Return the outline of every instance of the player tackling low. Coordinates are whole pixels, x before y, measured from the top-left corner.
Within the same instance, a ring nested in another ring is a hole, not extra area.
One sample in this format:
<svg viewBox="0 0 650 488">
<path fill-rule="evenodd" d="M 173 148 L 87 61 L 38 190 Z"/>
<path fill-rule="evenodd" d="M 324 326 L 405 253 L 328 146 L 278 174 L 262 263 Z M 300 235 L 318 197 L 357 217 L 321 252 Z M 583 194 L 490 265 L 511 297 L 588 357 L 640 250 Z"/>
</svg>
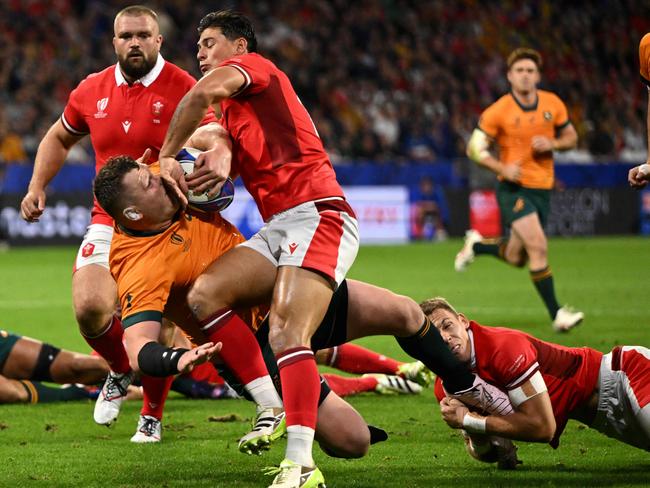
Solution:
<svg viewBox="0 0 650 488">
<path fill-rule="evenodd" d="M 572 348 L 543 341 L 517 330 L 498 327 L 487 327 L 471 321 L 442 298 L 433 298 L 422 303 L 421 307 L 438 329 L 453 353 L 477 374 L 507 392 L 515 410 L 513 414 L 503 416 L 483 415 L 469 411 L 462 402 L 446 397 L 440 382 L 436 383 L 436 394 L 441 402 L 442 417 L 452 428 L 463 429 L 471 435 L 488 435 L 533 442 L 549 442 L 555 449 L 559 444 L 559 439 L 569 419 L 575 419 L 609 436 L 642 449 L 650 450 L 650 350 L 640 346 L 617 346 L 607 355 L 588 347 Z"/>
</svg>

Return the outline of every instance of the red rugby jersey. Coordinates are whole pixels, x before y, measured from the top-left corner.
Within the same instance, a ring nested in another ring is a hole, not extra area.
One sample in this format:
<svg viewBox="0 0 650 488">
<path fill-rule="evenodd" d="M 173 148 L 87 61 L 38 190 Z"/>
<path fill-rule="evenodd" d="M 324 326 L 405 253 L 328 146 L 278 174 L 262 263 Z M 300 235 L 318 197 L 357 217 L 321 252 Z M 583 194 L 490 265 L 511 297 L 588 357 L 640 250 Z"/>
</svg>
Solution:
<svg viewBox="0 0 650 488">
<path fill-rule="evenodd" d="M 166 61 L 159 55 L 155 67 L 146 75 L 131 86 L 128 85 L 117 64 L 109 67 L 98 73 L 91 74 L 72 91 L 61 118 L 64 127 L 74 135 L 90 135 L 96 158 L 96 171 L 100 170 L 108 158 L 117 155 L 126 155 L 136 158 L 140 157 L 148 147 L 152 150 L 151 162 L 156 161 L 172 116 L 181 98 L 192 88 L 196 81 L 189 73 Z M 92 213 L 92 223 L 112 224 L 112 220 L 95 201 Z M 216 121 L 211 111 L 211 119 L 203 122 Z"/>
<path fill-rule="evenodd" d="M 528 334 L 514 329 L 482 326 L 472 321 L 470 325 L 472 348 L 472 370 L 483 379 L 507 391 L 518 387 L 538 371 L 542 374 L 549 393 L 557 426 L 554 438 L 550 443 L 553 447 L 559 446 L 559 439 L 568 421 L 570 412 L 588 400 L 593 392 L 598 380 L 600 365 L 603 353 L 587 347 L 572 348 L 540 340 Z M 439 378 L 436 383 L 436 396 L 441 399 L 442 389 Z"/>
<path fill-rule="evenodd" d="M 231 66 L 239 70 L 247 81 L 239 92 L 222 102 L 223 123 L 233 139 L 233 170 L 240 175 L 248 191 L 253 197 L 264 220 L 268 220 L 272 215 L 305 202 L 327 197 L 342 197 L 343 193 L 336 179 L 336 175 L 313 123 L 307 111 L 300 101 L 287 76 L 270 61 L 255 52 L 225 60 L 220 66 Z"/>
</svg>

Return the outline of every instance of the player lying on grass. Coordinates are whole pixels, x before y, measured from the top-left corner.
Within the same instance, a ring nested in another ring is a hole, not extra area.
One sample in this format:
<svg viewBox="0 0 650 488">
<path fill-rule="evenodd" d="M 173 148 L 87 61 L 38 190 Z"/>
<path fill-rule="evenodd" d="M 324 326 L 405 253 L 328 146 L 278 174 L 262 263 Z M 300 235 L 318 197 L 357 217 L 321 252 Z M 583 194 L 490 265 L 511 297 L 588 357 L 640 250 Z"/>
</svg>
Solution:
<svg viewBox="0 0 650 488">
<path fill-rule="evenodd" d="M 461 401 L 447 397 L 443 389 L 444 381 L 436 381 L 436 394 L 441 403 L 441 415 L 450 427 L 464 430 L 471 435 L 487 435 L 532 442 L 546 442 L 556 449 L 559 444 L 559 439 L 569 419 L 575 419 L 596 430 L 633 446 L 650 451 L 650 350 L 640 346 L 617 346 L 607 355 L 589 347 L 571 348 L 543 341 L 518 330 L 498 327 L 488 327 L 469 320 L 442 298 L 433 298 L 422 303 L 421 307 L 444 338 L 453 354 L 470 367 L 474 372 L 507 392 L 515 411 L 510 415 L 503 416 L 485 415 L 470 410 Z"/>
<path fill-rule="evenodd" d="M 0 330 L 0 403 L 38 403 L 73 400 L 90 398 L 89 392 L 82 388 L 76 386 L 76 384 L 93 385 L 103 382 L 109 371 L 108 363 L 100 357 L 63 350 L 46 343 Z M 48 382 L 72 385 L 64 388 L 46 386 L 40 382 Z"/>
<path fill-rule="evenodd" d="M 229 245 L 233 246 L 244 240 L 236 229 L 216 214 L 195 215 L 183 211 L 162 185 L 159 176 L 152 174 L 149 168 L 125 157 L 116 157 L 102 170 L 95 181 L 95 193 L 100 203 L 118 223 L 111 251 L 111 269 L 118 285 L 131 365 L 149 374 L 173 374 L 178 372 L 178 356 L 153 344 L 163 314 L 179 325 L 197 343 L 223 341 L 221 356 L 225 363 L 233 355 L 245 362 L 251 361 L 242 353 L 243 347 L 238 345 L 230 346 L 208 327 L 199 329 L 188 308 L 185 293 L 197 271 L 219 257 Z M 436 330 L 432 328 L 417 304 L 410 299 L 371 285 L 351 281 L 349 297 L 347 284 L 338 290 L 325 318 L 325 325 L 319 328 L 312 341 L 312 348 L 319 350 L 370 335 L 395 335 L 404 350 L 438 372 L 459 393 L 465 385 L 464 401 L 477 403 L 490 400 L 485 406 L 493 411 L 508 411 L 507 397 L 473 375 L 449 351 Z M 366 424 L 354 409 L 337 396 L 331 394 L 324 396 L 318 411 L 319 438 L 327 451 L 353 457 L 365 454 L 370 443 L 370 433 Z M 276 425 L 275 421 L 265 428 L 261 425 L 257 432 L 263 434 L 253 438 L 244 437 L 239 449 L 253 452 L 265 447 L 275 432 L 267 430 Z M 259 413 L 258 419 L 277 418 L 273 411 Z"/>
</svg>

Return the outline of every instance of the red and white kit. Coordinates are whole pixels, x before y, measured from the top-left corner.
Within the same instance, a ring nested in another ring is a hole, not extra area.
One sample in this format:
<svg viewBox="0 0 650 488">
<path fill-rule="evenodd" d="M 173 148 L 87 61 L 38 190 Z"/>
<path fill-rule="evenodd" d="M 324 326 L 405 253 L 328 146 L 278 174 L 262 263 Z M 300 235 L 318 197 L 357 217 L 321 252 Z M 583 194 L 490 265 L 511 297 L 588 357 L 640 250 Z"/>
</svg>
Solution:
<svg viewBox="0 0 650 488">
<path fill-rule="evenodd" d="M 310 116 L 296 94 L 287 76 L 270 61 L 254 52 L 226 60 L 220 65 L 233 67 L 241 72 L 246 81 L 238 93 L 221 102 L 223 123 L 233 139 L 233 172 L 239 174 L 247 189 L 255 200 L 266 225 L 257 235 L 242 245 L 250 247 L 264 255 L 277 265 L 293 265 L 315 270 L 325 274 L 338 283 L 342 280 L 352 264 L 358 250 L 358 227 L 354 213 L 345 200 L 334 171 Z"/>
<path fill-rule="evenodd" d="M 609 436 L 644 449 L 650 449 L 650 350 L 637 346 L 617 347 L 607 355 L 588 347 L 572 348 L 546 342 L 514 329 L 482 326 L 472 321 L 468 331 L 472 348 L 472 370 L 483 379 L 507 391 L 515 390 L 539 371 L 547 387 L 557 425 L 555 435 L 550 444 L 556 447 L 572 411 L 589 401 L 595 390 L 599 393 L 598 413 L 591 427 Z M 445 395 L 438 379 L 436 385 L 436 396 L 440 399 Z"/>
<path fill-rule="evenodd" d="M 117 64 L 85 78 L 71 93 L 61 118 L 63 125 L 70 133 L 80 136 L 90 134 L 96 160 L 96 172 L 100 170 L 111 156 L 124 155 L 139 158 L 148 147 L 153 152 L 149 162 L 156 161 L 172 116 L 180 100 L 197 83 L 189 73 L 166 61 L 159 55 L 154 68 L 142 78 L 129 86 Z M 108 255 L 112 233 L 113 221 L 95 201 L 91 216 L 91 223 L 78 252 L 75 269 L 90 264 L 100 264 L 108 268 Z M 211 111 L 203 122 L 217 121 Z"/>
</svg>

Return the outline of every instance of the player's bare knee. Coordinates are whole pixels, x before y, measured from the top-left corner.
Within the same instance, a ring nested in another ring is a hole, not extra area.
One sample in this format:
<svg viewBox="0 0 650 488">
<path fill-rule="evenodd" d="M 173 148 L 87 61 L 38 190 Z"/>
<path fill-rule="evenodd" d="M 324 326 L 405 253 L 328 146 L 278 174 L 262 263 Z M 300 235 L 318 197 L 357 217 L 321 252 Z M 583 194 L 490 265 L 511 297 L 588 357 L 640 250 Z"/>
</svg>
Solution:
<svg viewBox="0 0 650 488">
<path fill-rule="evenodd" d="M 324 452 L 333 457 L 348 459 L 352 459 L 364 457 L 368 453 L 370 446 L 370 434 L 366 425 L 365 428 L 352 431 L 347 431 L 339 432 L 336 441 L 328 443 L 322 439 L 319 443 Z"/>
<path fill-rule="evenodd" d="M 201 275 L 195 281 L 187 295 L 188 304 L 194 315 L 199 318 L 203 318 L 213 312 L 226 307 L 230 307 L 233 305 L 227 302 L 228 298 L 224 296 L 225 284 L 222 286 L 211 276 Z M 219 294 L 214 291 L 219 289 Z"/>
<path fill-rule="evenodd" d="M 29 400 L 27 392 L 23 386 L 18 381 L 10 380 L 3 378 L 0 382 L 0 404 L 23 403 L 27 402 Z"/>
<path fill-rule="evenodd" d="M 79 299 L 75 299 L 74 308 L 75 316 L 80 329 L 83 335 L 91 337 L 97 336 L 104 332 L 110 323 L 112 317 L 115 312 L 115 302 L 108 303 L 99 299 L 94 299 L 89 296 Z"/>
<path fill-rule="evenodd" d="M 398 307 L 394 310 L 398 313 L 395 317 L 395 330 L 393 334 L 400 337 L 407 337 L 415 334 L 421 329 L 424 320 L 424 316 L 420 307 L 413 299 L 405 296 L 399 296 Z"/>
</svg>

